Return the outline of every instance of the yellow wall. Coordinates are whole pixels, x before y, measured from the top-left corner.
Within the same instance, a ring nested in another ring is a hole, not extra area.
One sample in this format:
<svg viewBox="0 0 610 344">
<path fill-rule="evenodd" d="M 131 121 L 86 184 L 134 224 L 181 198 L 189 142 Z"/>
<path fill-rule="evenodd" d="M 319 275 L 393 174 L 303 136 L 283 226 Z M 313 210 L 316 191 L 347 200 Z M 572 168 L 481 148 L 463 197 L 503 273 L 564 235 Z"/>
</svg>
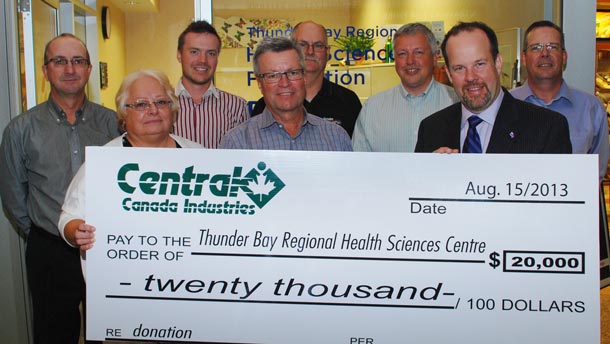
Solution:
<svg viewBox="0 0 610 344">
<path fill-rule="evenodd" d="M 462 0 L 458 1 L 452 0 L 431 0 L 427 1 L 415 0 L 378 0 L 374 1 L 352 1 L 350 12 L 352 19 L 352 25 L 364 27 L 372 27 L 380 23 L 393 23 L 398 24 L 419 21 L 444 21 L 445 32 L 460 21 L 483 21 L 495 30 L 506 29 L 516 27 L 520 27 L 524 30 L 534 21 L 543 19 L 544 1 L 540 0 Z"/>
<path fill-rule="evenodd" d="M 282 0 L 253 1 L 249 0 L 214 0 L 213 5 L 213 18 L 227 18 L 235 16 L 251 19 L 269 18 L 286 20 L 293 25 L 303 20 L 312 19 L 330 28 L 344 29 L 349 25 L 359 28 L 372 28 L 383 25 L 398 25 L 415 21 L 442 21 L 446 31 L 459 21 L 482 20 L 496 30 L 520 27 L 523 31 L 532 22 L 543 18 L 544 0 L 515 0 L 511 1 L 499 0 L 432 0 L 428 1 L 414 0 L 326 0 L 293 2 Z M 160 11 L 156 13 L 125 13 L 125 33 L 126 53 L 125 74 L 141 68 L 156 68 L 167 73 L 172 83 L 176 83 L 182 71 L 176 59 L 177 37 L 194 17 L 193 0 L 159 0 Z M 243 97 L 250 101 L 258 99 L 261 95 L 254 82 L 248 87 L 248 71 L 252 70 L 251 62 L 247 62 L 246 48 L 224 48 L 221 52 L 215 83 L 220 88 Z M 386 65 L 383 73 L 384 77 L 376 77 L 373 85 L 364 85 L 348 86 L 358 92 L 362 99 L 373 93 L 398 84 L 398 77 L 388 77 L 388 69 Z M 386 40 L 379 37 L 375 49 L 380 49 Z M 376 70 L 370 69 L 371 77 L 367 82 L 372 82 Z M 342 68 L 329 67 L 331 71 Z M 508 62 L 508 70 L 513 66 Z M 331 38 L 330 45 L 335 42 Z M 217 26 L 217 30 L 223 30 Z"/>
<path fill-rule="evenodd" d="M 125 17 L 122 11 L 109 0 L 98 0 L 97 5 L 98 21 L 101 23 L 101 18 L 102 6 L 108 6 L 110 11 L 111 26 L 110 39 L 104 40 L 101 30 L 101 24 L 98 33 L 99 61 L 108 63 L 108 87 L 100 90 L 100 98 L 101 104 L 111 109 L 115 109 L 115 103 L 114 99 L 125 74 L 125 61 L 126 57 L 125 40 Z"/>
<path fill-rule="evenodd" d="M 214 18 L 229 18 L 234 16 L 252 19 L 279 19 L 286 20 L 293 26 L 301 21 L 314 19 L 318 22 L 328 27 L 340 27 L 350 25 L 349 1 L 318 1 L 317 3 L 312 1 L 298 2 L 275 0 L 259 1 L 237 0 L 218 0 L 213 2 Z M 247 60 L 246 48 L 225 48 L 221 53 L 215 80 L 216 85 L 220 88 L 243 97 L 248 101 L 255 101 L 262 96 L 254 80 L 248 86 L 248 72 L 252 70 L 252 62 Z M 217 30 L 223 29 L 216 26 Z"/>
<path fill-rule="evenodd" d="M 43 72 L 44 56 L 44 49 L 46 45 L 55 35 L 57 15 L 53 7 L 41 0 L 36 0 L 32 2 L 32 16 L 34 32 L 34 57 L 36 89 L 36 104 L 40 104 L 48 99 L 50 91 L 50 84 L 46 79 Z M 32 87 L 35 85 L 26 85 L 26 87 Z M 54 28 L 51 30 L 48 28 Z"/>
<path fill-rule="evenodd" d="M 181 74 L 181 69 L 176 57 L 178 36 L 194 18 L 194 7 L 193 0 L 159 0 L 159 13 L 126 13 L 126 73 L 130 73 L 139 69 L 158 69 L 166 73 L 172 83 L 176 83 Z"/>
</svg>

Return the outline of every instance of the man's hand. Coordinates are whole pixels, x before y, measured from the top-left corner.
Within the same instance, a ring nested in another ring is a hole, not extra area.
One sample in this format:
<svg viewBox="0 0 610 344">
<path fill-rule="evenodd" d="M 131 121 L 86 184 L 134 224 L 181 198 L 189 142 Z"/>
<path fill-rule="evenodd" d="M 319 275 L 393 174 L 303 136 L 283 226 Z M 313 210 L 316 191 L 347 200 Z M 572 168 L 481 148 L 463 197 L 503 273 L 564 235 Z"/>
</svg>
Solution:
<svg viewBox="0 0 610 344">
<path fill-rule="evenodd" d="M 95 227 L 84 223 L 80 223 L 75 234 L 75 242 L 81 251 L 86 251 L 93 247 L 95 240 Z"/>
<path fill-rule="evenodd" d="M 433 151 L 433 153 L 450 154 L 459 153 L 459 151 L 458 149 L 454 149 L 447 147 L 440 147 Z"/>
</svg>

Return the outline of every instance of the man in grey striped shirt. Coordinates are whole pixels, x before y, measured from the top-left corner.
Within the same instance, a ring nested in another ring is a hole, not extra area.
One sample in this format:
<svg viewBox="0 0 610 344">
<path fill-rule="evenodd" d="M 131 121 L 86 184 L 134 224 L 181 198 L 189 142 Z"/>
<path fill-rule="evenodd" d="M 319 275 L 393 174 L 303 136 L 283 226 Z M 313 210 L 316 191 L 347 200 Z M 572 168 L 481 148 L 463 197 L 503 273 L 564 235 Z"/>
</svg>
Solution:
<svg viewBox="0 0 610 344">
<path fill-rule="evenodd" d="M 352 143 L 355 151 L 402 152 L 413 152 L 417 141 L 417 133 L 420 122 L 429 115 L 459 101 L 453 89 L 434 80 L 433 76 L 438 56 L 438 49 L 434 35 L 425 25 L 418 23 L 404 24 L 393 36 L 393 50 L 395 61 L 395 69 L 401 81 L 399 85 L 370 97 L 365 103 L 358 117 L 353 135 Z"/>
<path fill-rule="evenodd" d="M 304 71 L 305 66 L 303 54 L 293 41 L 284 37 L 266 37 L 258 45 L 253 58 L 253 68 L 257 79 L 257 83 L 266 104 L 262 113 L 251 118 L 237 127 L 229 131 L 223 138 L 219 148 L 234 149 L 290 150 L 331 151 L 352 151 L 350 138 L 345 130 L 337 124 L 323 119 L 307 112 L 303 105 L 306 92 L 305 88 Z"/>
</svg>

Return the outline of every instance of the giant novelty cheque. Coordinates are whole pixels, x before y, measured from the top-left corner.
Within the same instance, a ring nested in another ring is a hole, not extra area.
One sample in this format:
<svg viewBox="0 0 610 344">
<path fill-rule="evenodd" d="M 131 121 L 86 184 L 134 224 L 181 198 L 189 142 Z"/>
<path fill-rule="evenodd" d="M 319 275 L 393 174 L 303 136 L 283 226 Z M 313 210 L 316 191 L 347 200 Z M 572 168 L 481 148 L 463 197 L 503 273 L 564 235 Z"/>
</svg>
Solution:
<svg viewBox="0 0 610 344">
<path fill-rule="evenodd" d="M 86 254 L 88 340 L 120 340 L 255 343 L 533 343 L 599 343 L 599 276 L 597 159 L 590 155 L 470 155 L 206 150 L 88 147 L 86 170 L 86 221 L 97 227 L 95 247 Z"/>
</svg>

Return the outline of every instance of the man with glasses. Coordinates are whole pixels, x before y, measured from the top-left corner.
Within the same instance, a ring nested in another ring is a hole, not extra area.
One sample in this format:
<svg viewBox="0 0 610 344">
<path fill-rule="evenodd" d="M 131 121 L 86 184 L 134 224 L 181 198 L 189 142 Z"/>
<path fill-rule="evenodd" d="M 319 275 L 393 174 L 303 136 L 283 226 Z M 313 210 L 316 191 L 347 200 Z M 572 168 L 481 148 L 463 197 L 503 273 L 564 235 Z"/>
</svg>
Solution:
<svg viewBox="0 0 610 344">
<path fill-rule="evenodd" d="M 393 38 L 393 51 L 395 62 L 395 70 L 400 79 L 400 84 L 392 88 L 372 96 L 366 101 L 358 117 L 353 137 L 354 151 L 395 152 L 413 152 L 417 139 L 417 132 L 420 122 L 430 114 L 459 101 L 453 89 L 434 80 L 433 76 L 438 57 L 438 49 L 435 36 L 426 25 L 418 23 L 405 24 L 397 30 Z"/>
<path fill-rule="evenodd" d="M 221 141 L 220 148 L 235 149 L 305 150 L 322 151 L 352 151 L 351 143 L 348 135 L 344 129 L 338 125 L 307 112 L 303 105 L 306 92 L 304 74 L 305 66 L 303 54 L 292 40 L 281 37 L 266 37 L 258 45 L 253 57 L 253 68 L 257 79 L 257 83 L 266 104 L 264 111 L 259 115 L 251 118 L 244 123 L 229 131 Z"/>
<path fill-rule="evenodd" d="M 43 72 L 50 85 L 50 94 L 47 101 L 36 106 L 12 120 L 4 131 L 0 148 L 0 194 L 5 212 L 13 224 L 27 240 L 26 257 L 26 266 L 33 309 L 34 343 L 79 343 L 80 321 L 79 305 L 85 296 L 85 291 L 78 250 L 67 245 L 59 235 L 57 224 L 66 190 L 72 178 L 84 161 L 85 146 L 102 146 L 118 135 L 116 112 L 86 100 L 85 89 L 92 69 L 88 52 L 83 42 L 71 34 L 63 34 L 49 41 L 45 48 Z"/>
<path fill-rule="evenodd" d="M 608 137 L 608 125 L 606 111 L 597 97 L 587 93 L 569 87 L 563 78 L 562 74 L 567 62 L 567 54 L 564 35 L 560 27 L 549 21 L 538 21 L 531 24 L 525 32 L 523 50 L 520 55 L 527 72 L 527 82 L 522 86 L 511 90 L 511 94 L 517 98 L 558 112 L 564 115 L 568 120 L 573 153 L 584 154 L 599 154 L 599 176 L 600 180 L 604 177 L 610 154 L 610 149 Z"/>
<path fill-rule="evenodd" d="M 202 145 L 207 148 L 217 148 L 218 144 L 225 133 L 248 118 L 246 101 L 242 98 L 218 89 L 215 86 L 213 80 L 218 63 L 221 45 L 220 37 L 214 27 L 206 21 L 193 21 L 180 35 L 178 41 L 177 58 L 182 68 L 182 76 L 177 85 L 175 92 L 179 101 L 179 111 L 174 130 L 176 134 Z"/>
<path fill-rule="evenodd" d="M 341 125 L 351 137 L 357 117 L 362 107 L 358 96 L 352 91 L 328 80 L 324 75 L 329 53 L 328 39 L 325 27 L 312 21 L 305 21 L 297 24 L 292 33 L 292 39 L 303 52 L 305 63 L 305 79 L 306 95 L 304 103 L 305 109 L 311 113 Z M 262 97 L 256 104 L 252 112 L 253 116 L 263 112 L 266 103 Z"/>
</svg>

